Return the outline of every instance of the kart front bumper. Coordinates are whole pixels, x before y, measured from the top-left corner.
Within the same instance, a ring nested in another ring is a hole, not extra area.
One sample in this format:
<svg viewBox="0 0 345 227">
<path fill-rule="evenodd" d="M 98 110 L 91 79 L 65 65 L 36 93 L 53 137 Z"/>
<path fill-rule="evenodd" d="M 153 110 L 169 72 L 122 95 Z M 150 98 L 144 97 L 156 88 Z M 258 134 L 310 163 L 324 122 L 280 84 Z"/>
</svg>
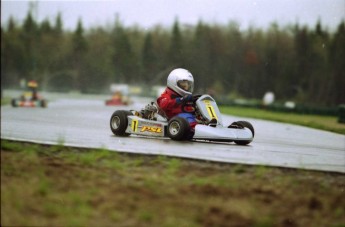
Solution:
<svg viewBox="0 0 345 227">
<path fill-rule="evenodd" d="M 193 139 L 207 140 L 220 141 L 252 141 L 253 139 L 253 135 L 251 131 L 247 128 L 240 129 L 238 128 L 228 128 L 224 127 L 221 125 L 217 125 L 217 127 L 213 127 L 204 125 L 196 125 L 195 128 L 195 133 L 193 137 Z"/>
</svg>

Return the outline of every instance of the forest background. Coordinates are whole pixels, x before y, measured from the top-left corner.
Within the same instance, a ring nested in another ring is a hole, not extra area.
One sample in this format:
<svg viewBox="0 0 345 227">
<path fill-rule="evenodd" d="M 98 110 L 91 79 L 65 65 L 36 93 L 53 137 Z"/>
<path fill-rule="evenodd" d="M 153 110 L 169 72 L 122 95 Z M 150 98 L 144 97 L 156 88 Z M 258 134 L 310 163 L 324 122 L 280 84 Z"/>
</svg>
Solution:
<svg viewBox="0 0 345 227">
<path fill-rule="evenodd" d="M 211 93 L 216 96 L 230 98 L 261 99 L 267 91 L 272 91 L 278 100 L 314 105 L 333 107 L 345 102 L 345 22 L 341 22 L 336 30 L 331 32 L 323 28 L 321 19 L 313 28 L 296 24 L 282 27 L 273 22 L 267 30 L 251 27 L 243 32 L 235 21 L 230 21 L 227 25 L 209 24 L 200 20 L 195 26 L 180 25 L 177 17 L 172 27 L 156 26 L 150 29 L 143 29 L 137 26 L 125 27 L 117 15 L 113 25 L 95 27 L 84 29 L 82 20 L 79 21 L 74 31 L 65 30 L 60 12 L 53 23 L 48 20 L 38 23 L 29 10 L 23 23 L 19 24 L 11 17 L 1 29 L 1 89 L 19 88 L 20 81 L 37 80 L 42 90 L 63 92 L 78 91 L 84 93 L 109 93 L 109 85 L 115 83 L 123 83 L 142 86 L 147 93 L 156 85 L 165 85 L 167 76 L 172 69 L 182 67 L 191 71 L 195 77 L 195 93 Z"/>
</svg>

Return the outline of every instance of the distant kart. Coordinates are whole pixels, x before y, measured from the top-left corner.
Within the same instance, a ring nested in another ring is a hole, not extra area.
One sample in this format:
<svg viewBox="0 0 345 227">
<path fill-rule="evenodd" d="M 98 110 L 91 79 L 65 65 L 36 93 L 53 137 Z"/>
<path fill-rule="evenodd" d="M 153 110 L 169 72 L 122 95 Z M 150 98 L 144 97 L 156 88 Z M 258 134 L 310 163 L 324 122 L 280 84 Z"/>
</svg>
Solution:
<svg viewBox="0 0 345 227">
<path fill-rule="evenodd" d="M 195 127 L 195 131 L 192 130 L 186 119 L 176 116 L 169 120 L 165 116 L 164 112 L 159 108 L 157 104 L 153 102 L 146 107 L 143 114 L 134 110 L 129 111 L 123 110 L 118 110 L 113 113 L 110 119 L 110 128 L 114 135 L 119 136 L 128 136 L 132 134 L 137 135 L 153 137 L 168 137 L 174 140 L 200 140 L 209 141 L 232 142 L 241 145 L 246 145 L 252 142 L 255 133 L 252 124 L 246 121 L 238 121 L 234 122 L 228 126 L 224 126 L 219 109 L 214 99 L 208 95 L 198 95 L 193 97 L 193 101 L 196 112 L 195 112 L 198 123 Z"/>
<path fill-rule="evenodd" d="M 110 106 L 115 105 L 113 106 L 120 105 L 128 105 L 129 103 L 129 98 L 124 96 L 121 93 L 117 93 L 113 95 L 111 99 L 105 101 L 105 105 Z"/>
<path fill-rule="evenodd" d="M 111 100 L 107 100 L 106 99 L 105 104 L 110 106 L 113 105 L 127 105 L 127 104 L 118 99 L 109 99 Z"/>
<path fill-rule="evenodd" d="M 46 100 L 39 96 L 35 98 L 32 98 L 31 94 L 24 93 L 20 98 L 16 98 L 12 99 L 11 104 L 14 107 L 39 107 L 46 108 L 47 106 L 47 100 Z"/>
<path fill-rule="evenodd" d="M 120 105 L 128 105 L 128 102 L 125 101 L 120 98 L 111 98 L 113 99 L 106 100 L 105 103 L 107 106 L 110 106 L 115 105 L 113 106 Z"/>
</svg>

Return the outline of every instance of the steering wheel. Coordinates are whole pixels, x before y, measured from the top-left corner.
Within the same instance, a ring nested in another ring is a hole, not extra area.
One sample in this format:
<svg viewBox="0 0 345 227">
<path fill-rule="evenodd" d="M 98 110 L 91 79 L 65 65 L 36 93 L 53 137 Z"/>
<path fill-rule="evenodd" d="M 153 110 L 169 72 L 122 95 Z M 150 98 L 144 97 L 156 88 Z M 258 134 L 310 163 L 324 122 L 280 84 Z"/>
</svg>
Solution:
<svg viewBox="0 0 345 227">
<path fill-rule="evenodd" d="M 197 95 L 193 95 L 192 98 L 193 103 L 194 103 L 203 95 L 198 94 Z"/>
</svg>

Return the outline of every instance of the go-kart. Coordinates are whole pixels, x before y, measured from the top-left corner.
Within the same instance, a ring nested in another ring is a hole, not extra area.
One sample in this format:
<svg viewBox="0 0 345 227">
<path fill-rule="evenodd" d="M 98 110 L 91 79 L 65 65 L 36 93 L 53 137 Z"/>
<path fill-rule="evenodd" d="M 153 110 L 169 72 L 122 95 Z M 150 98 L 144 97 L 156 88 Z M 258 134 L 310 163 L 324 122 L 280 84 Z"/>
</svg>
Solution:
<svg viewBox="0 0 345 227">
<path fill-rule="evenodd" d="M 31 93 L 27 92 L 26 92 L 18 98 L 13 98 L 11 101 L 11 105 L 14 107 L 40 107 L 44 108 L 47 107 L 47 101 L 40 96 L 38 94 L 36 97 L 32 97 Z"/>
<path fill-rule="evenodd" d="M 128 105 L 130 102 L 130 100 L 128 96 L 122 94 L 122 92 L 118 91 L 116 91 L 111 98 L 111 99 L 105 101 L 105 103 L 107 106 L 114 105 Z"/>
<path fill-rule="evenodd" d="M 120 99 L 112 98 L 114 99 L 110 99 L 105 101 L 105 105 L 109 106 L 116 105 L 114 106 L 119 105 L 128 105 L 128 103 L 126 102 L 124 102 Z"/>
<path fill-rule="evenodd" d="M 105 101 L 105 105 L 110 106 L 115 105 L 113 106 L 122 105 L 128 105 L 130 101 L 129 98 L 119 96 L 116 96 L 112 97 L 112 98 Z"/>
<path fill-rule="evenodd" d="M 163 112 L 154 101 L 139 112 L 134 110 L 129 111 L 125 110 L 118 110 L 113 113 L 110 119 L 110 128 L 114 135 L 119 136 L 128 136 L 132 134 L 153 137 L 168 137 L 174 140 L 199 140 L 225 142 L 234 142 L 240 145 L 246 145 L 253 141 L 254 135 L 254 129 L 251 123 L 244 121 L 238 121 L 234 122 L 228 126 L 224 126 L 223 123 L 220 111 L 214 99 L 208 95 L 198 95 L 193 97 L 193 102 L 195 110 L 196 119 L 198 123 L 193 130 L 190 126 L 186 119 L 176 116 L 168 120 Z"/>
</svg>

